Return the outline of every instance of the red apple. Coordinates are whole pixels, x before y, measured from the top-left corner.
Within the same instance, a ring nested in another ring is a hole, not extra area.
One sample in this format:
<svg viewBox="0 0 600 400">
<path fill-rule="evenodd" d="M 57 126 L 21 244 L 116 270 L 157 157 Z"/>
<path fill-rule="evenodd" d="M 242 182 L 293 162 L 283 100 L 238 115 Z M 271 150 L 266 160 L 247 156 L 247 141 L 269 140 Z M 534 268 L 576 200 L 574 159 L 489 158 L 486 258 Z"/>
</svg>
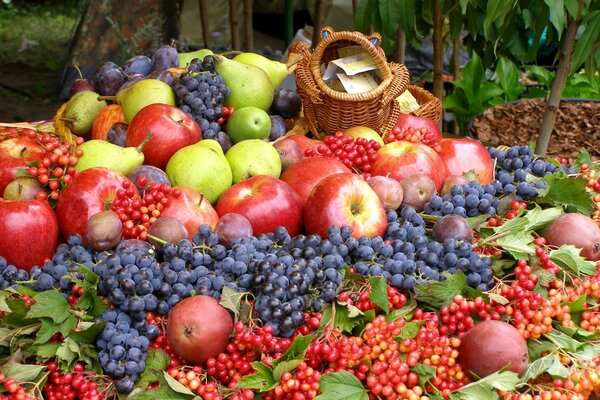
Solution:
<svg viewBox="0 0 600 400">
<path fill-rule="evenodd" d="M 277 140 L 280 141 L 291 140 L 297 143 L 300 147 L 302 154 L 305 154 L 306 150 L 310 149 L 314 149 L 316 152 L 316 147 L 324 143 L 321 141 L 316 139 L 312 139 L 300 134 L 290 134 L 292 135 L 287 135 Z"/>
<path fill-rule="evenodd" d="M 338 173 L 325 178 L 318 183 L 307 199 L 304 209 L 304 221 L 306 234 L 318 234 L 322 237 L 327 237 L 327 230 L 332 226 L 348 226 L 352 228 L 352 235 L 356 238 L 363 236 L 373 237 L 384 234 L 387 228 L 386 212 L 381 201 L 375 192 L 364 179 L 354 173 Z"/>
<path fill-rule="evenodd" d="M 174 352 L 189 363 L 196 365 L 203 364 L 209 359 L 225 351 L 233 329 L 233 321 L 228 311 L 216 300 L 209 296 L 198 295 L 187 298 L 176 304 L 169 313 L 166 326 L 167 330 L 166 335 Z"/>
<path fill-rule="evenodd" d="M 179 197 L 172 196 L 167 203 L 161 212 L 161 216 L 169 216 L 177 218 L 183 224 L 187 230 L 191 239 L 198 229 L 203 224 L 209 224 L 213 230 L 219 220 L 219 216 L 211 204 L 203 195 L 191 188 L 186 186 L 178 186 L 172 189 L 178 189 L 181 194 Z"/>
<path fill-rule="evenodd" d="M 107 135 L 113 125 L 119 122 L 126 123 L 122 107 L 117 104 L 111 104 L 99 111 L 95 118 L 92 126 L 91 137 L 92 139 L 101 140 L 107 140 Z"/>
<path fill-rule="evenodd" d="M 377 175 L 388 176 L 400 181 L 405 177 L 411 175 L 418 173 L 422 173 L 428 175 L 433 181 L 438 192 L 441 188 L 446 175 L 446 171 L 443 163 L 437 152 L 427 145 L 420 143 L 414 143 L 406 141 L 399 141 L 386 144 L 377 153 L 377 158 L 372 167 L 372 175 Z"/>
<path fill-rule="evenodd" d="M 288 168 L 304 158 L 305 157 L 299 145 L 295 141 L 291 140 L 280 140 L 274 142 L 273 145 L 277 150 L 279 154 L 281 159 L 282 171 L 286 171 Z"/>
<path fill-rule="evenodd" d="M 285 227 L 290 235 L 294 236 L 300 233 L 302 225 L 302 205 L 299 197 L 295 191 L 285 182 L 270 176 L 258 175 L 233 185 L 222 194 L 216 206 L 216 210 L 220 216 L 234 212 L 245 216 L 251 223 L 254 235 L 272 232 L 279 226 Z"/>
<path fill-rule="evenodd" d="M 349 173 L 351 172 L 341 161 L 326 157 L 309 157 L 301 160 L 286 170 L 280 177 L 280 179 L 290 185 L 296 192 L 299 196 L 303 207 L 310 193 L 317 184 L 324 178 L 331 175 L 344 172 Z"/>
<path fill-rule="evenodd" d="M 488 184 L 493 180 L 494 174 L 494 168 L 493 161 L 486 148 L 482 143 L 474 139 L 468 138 L 462 138 L 458 139 L 452 138 L 444 138 L 441 142 L 441 150 L 439 154 L 445 166 L 448 175 L 462 175 L 471 172 L 475 174 L 480 184 Z"/>
<path fill-rule="evenodd" d="M 130 122 L 125 143 L 126 147 L 137 146 L 145 139 L 149 132 L 154 133 L 143 150 L 146 164 L 155 166 L 164 170 L 170 157 L 180 149 L 197 142 L 202 139 L 200 128 L 194 119 L 177 107 L 165 104 L 154 103 L 146 106 L 139 111 Z"/>
<path fill-rule="evenodd" d="M 37 178 L 26 176 L 20 176 L 11 181 L 5 188 L 3 196 L 4 200 L 13 200 L 17 201 L 22 200 L 28 200 L 35 199 L 38 193 L 44 191 L 44 188 Z"/>
<path fill-rule="evenodd" d="M 57 203 L 56 210 L 62 234 L 65 239 L 73 234 L 80 234 L 85 242 L 88 222 L 94 214 L 110 209 L 110 205 L 115 198 L 117 190 L 123 189 L 123 182 L 128 182 L 134 193 L 134 197 L 139 198 L 139 193 L 133 182 L 123 175 L 104 167 L 95 167 L 77 173 L 62 192 Z"/>
<path fill-rule="evenodd" d="M 30 138 L 25 135 L 9 138 L 3 138 L 0 142 L 0 193 L 3 193 L 5 188 L 15 177 L 16 172 L 20 168 L 28 168 L 28 163 L 37 161 L 40 162 L 44 157 L 44 148 L 34 139 Z"/>
<path fill-rule="evenodd" d="M 375 192 L 381 200 L 385 210 L 395 210 L 399 208 L 402 203 L 404 195 L 403 187 L 400 182 L 390 177 L 382 176 L 373 176 L 366 180 L 369 185 Z"/>
<path fill-rule="evenodd" d="M 0 256 L 4 257 L 9 263 L 21 268 L 28 270 L 37 265 L 41 266 L 46 260 L 51 258 L 55 252 L 58 240 L 59 228 L 57 217 L 47 202 L 36 200 L 12 201 L 0 200 L 0 230 L 2 238 L 0 242 Z"/>
</svg>

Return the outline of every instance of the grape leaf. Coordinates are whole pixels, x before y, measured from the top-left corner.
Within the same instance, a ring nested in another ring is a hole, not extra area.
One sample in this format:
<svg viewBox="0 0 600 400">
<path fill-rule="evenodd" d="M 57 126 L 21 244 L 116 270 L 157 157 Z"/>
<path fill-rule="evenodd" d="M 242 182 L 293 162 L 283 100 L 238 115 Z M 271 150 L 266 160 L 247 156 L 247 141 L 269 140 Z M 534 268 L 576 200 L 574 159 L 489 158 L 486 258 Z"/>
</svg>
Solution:
<svg viewBox="0 0 600 400">
<path fill-rule="evenodd" d="M 389 313 L 389 303 L 387 291 L 387 282 L 385 278 L 380 276 L 381 277 L 369 277 L 369 281 L 371 285 L 371 291 L 368 297 L 373 303 L 380 307 L 380 308 L 387 316 Z"/>
<path fill-rule="evenodd" d="M 417 300 L 427 303 L 432 306 L 438 308 L 450 303 L 455 295 L 466 293 L 468 292 L 476 295 L 482 293 L 470 288 L 466 285 L 466 275 L 460 270 L 453 274 L 446 272 L 442 273 L 442 276 L 446 277 L 446 281 L 428 281 L 420 283 L 414 286 L 414 290 L 416 295 Z"/>
<path fill-rule="evenodd" d="M 62 295 L 62 294 L 55 290 L 41 291 L 35 297 L 35 302 L 25 317 L 29 319 L 42 318 L 50 318 L 54 323 L 59 324 L 70 316 L 70 308 L 68 302 Z"/>
<path fill-rule="evenodd" d="M 316 400 L 368 400 L 368 394 L 360 381 L 352 374 L 346 371 L 339 371 L 322 375 L 320 381 L 319 380 L 321 394 L 314 399 Z"/>
<path fill-rule="evenodd" d="M 581 273 L 588 275 L 592 275 L 596 273 L 596 268 L 594 263 L 585 259 L 585 258 L 580 255 L 581 250 L 571 245 L 562 245 L 560 248 L 550 251 L 549 257 L 551 261 L 564 270 L 569 270 L 578 275 Z"/>
<path fill-rule="evenodd" d="M 402 328 L 400 335 L 397 336 L 393 339 L 400 342 L 404 339 L 409 338 L 407 339 L 412 339 L 418 335 L 420 328 L 425 321 L 420 320 L 418 321 L 411 321 L 407 322 Z"/>
<path fill-rule="evenodd" d="M 460 389 L 457 392 L 462 400 L 479 400 L 483 399 L 490 400 L 499 398 L 496 389 L 501 390 L 513 390 L 519 381 L 520 379 L 516 373 L 509 371 L 499 371 L 464 386 Z"/>
<path fill-rule="evenodd" d="M 586 148 L 580 148 L 579 154 L 572 166 L 576 169 L 580 169 L 583 164 L 587 164 L 590 168 L 593 164 L 593 160 L 589 152 Z"/>
<path fill-rule="evenodd" d="M 526 370 L 523 374 L 521 378 L 521 383 L 525 383 L 532 379 L 537 377 L 548 370 L 548 369 L 553 363 L 556 358 L 555 354 L 549 354 L 545 356 L 536 360 L 529 364 Z"/>
<path fill-rule="evenodd" d="M 239 320 L 241 305 L 241 301 L 245 294 L 245 293 L 237 291 L 229 287 L 225 286 L 223 288 L 219 304 L 231 311 L 234 315 L 234 320 Z"/>
<path fill-rule="evenodd" d="M 570 177 L 562 173 L 555 173 L 550 175 L 545 175 L 544 180 L 546 183 L 545 197 L 553 203 L 557 205 L 562 205 L 569 208 L 573 208 L 579 212 L 590 216 L 594 210 L 592 199 L 588 192 L 585 191 L 587 180 L 581 177 Z"/>
</svg>

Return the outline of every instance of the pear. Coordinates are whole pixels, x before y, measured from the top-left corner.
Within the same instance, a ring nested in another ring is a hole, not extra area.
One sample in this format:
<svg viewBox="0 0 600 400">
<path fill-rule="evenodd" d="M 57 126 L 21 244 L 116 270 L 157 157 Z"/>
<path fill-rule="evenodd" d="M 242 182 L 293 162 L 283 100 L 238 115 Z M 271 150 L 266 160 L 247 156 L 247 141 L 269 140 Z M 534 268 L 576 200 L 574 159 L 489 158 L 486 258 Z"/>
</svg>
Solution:
<svg viewBox="0 0 600 400">
<path fill-rule="evenodd" d="M 150 78 L 140 80 L 125 89 L 118 92 L 116 96 L 100 96 L 99 99 L 114 100 L 122 107 L 126 122 L 129 124 L 137 112 L 149 104 L 160 103 L 175 106 L 175 94 L 172 88 L 167 84 L 159 80 Z"/>
<path fill-rule="evenodd" d="M 224 191 L 232 185 L 232 174 L 231 169 L 219 143 L 215 140 L 211 139 L 205 139 L 191 145 L 184 147 L 179 150 L 170 158 L 166 167 L 166 172 L 170 181 L 173 186 L 188 186 L 202 194 L 214 205 Z"/>
<path fill-rule="evenodd" d="M 272 60 L 259 54 L 251 52 L 246 52 L 240 54 L 233 58 L 233 60 L 261 68 L 268 76 L 272 83 L 274 89 L 278 88 L 286 77 L 288 76 L 289 72 L 286 64 Z"/>
<path fill-rule="evenodd" d="M 181 53 L 178 54 L 179 60 L 179 66 L 182 67 L 187 68 L 192 60 L 197 58 L 203 60 L 208 55 L 213 55 L 214 53 L 209 49 L 202 49 L 191 52 Z"/>
<path fill-rule="evenodd" d="M 67 103 L 64 115 L 61 119 L 66 122 L 69 129 L 75 134 L 85 138 L 89 136 L 96 116 L 100 110 L 107 106 L 106 101 L 98 99 L 98 93 L 91 91 L 84 91 L 74 94 Z"/>
<path fill-rule="evenodd" d="M 149 133 L 142 143 L 136 147 L 122 147 L 104 140 L 89 140 L 81 144 L 78 148 L 83 151 L 83 155 L 79 158 L 75 168 L 77 172 L 96 167 L 105 167 L 124 175 L 128 175 L 136 168 L 143 164 L 144 160 L 143 147 L 149 140 L 153 133 Z"/>
<path fill-rule="evenodd" d="M 238 61 L 227 59 L 225 56 L 215 55 L 213 57 L 216 72 L 222 76 L 226 85 L 230 88 L 230 93 L 225 101 L 225 105 L 237 109 L 247 106 L 254 106 L 267 111 L 270 107 L 273 100 L 274 92 L 274 87 L 268 75 L 260 68 L 253 65 L 249 65 Z"/>
</svg>

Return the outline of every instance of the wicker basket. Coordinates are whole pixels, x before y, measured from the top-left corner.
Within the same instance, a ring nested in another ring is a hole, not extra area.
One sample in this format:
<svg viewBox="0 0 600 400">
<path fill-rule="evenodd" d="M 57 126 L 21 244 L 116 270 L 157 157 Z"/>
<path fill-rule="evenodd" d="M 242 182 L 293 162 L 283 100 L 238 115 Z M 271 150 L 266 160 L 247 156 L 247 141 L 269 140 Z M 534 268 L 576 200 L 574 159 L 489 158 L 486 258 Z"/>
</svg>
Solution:
<svg viewBox="0 0 600 400">
<path fill-rule="evenodd" d="M 321 30 L 322 39 L 312 53 L 306 43 L 295 42 L 289 52 L 301 54 L 302 58 L 296 69 L 296 79 L 297 91 L 302 100 L 304 113 L 312 133 L 317 135 L 321 132 L 328 134 L 355 126 L 368 126 L 378 132 L 388 119 L 395 99 L 409 86 L 409 72 L 404 65 L 387 62 L 384 52 L 379 45 L 381 39 L 379 33 L 367 36 L 357 32 L 341 31 L 335 33 L 331 27 L 326 27 Z M 382 81 L 378 87 L 368 92 L 353 94 L 337 91 L 329 87 L 322 79 L 320 66 L 338 58 L 336 49 L 359 44 L 375 61 L 382 74 Z"/>
<path fill-rule="evenodd" d="M 407 90 L 413 95 L 419 105 L 418 109 L 411 114 L 413 115 L 429 119 L 438 124 L 441 118 L 442 110 L 442 105 L 440 100 L 427 90 L 417 85 L 409 85 Z M 389 117 L 379 131 L 382 136 L 385 136 L 394 126 L 398 118 L 401 113 L 401 109 L 398 107 L 392 107 Z"/>
</svg>

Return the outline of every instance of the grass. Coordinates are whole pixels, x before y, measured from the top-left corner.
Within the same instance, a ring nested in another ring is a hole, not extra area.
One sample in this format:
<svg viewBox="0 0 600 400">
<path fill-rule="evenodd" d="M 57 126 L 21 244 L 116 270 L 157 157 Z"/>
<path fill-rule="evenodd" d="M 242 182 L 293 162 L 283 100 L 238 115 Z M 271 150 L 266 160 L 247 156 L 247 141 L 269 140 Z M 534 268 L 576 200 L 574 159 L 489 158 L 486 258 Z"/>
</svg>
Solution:
<svg viewBox="0 0 600 400">
<path fill-rule="evenodd" d="M 14 2 L 8 5 L 0 5 L 0 60 L 5 64 L 19 64 L 48 69 L 54 71 L 60 70 L 66 60 L 70 42 L 80 17 L 82 1 L 74 0 L 58 1 Z"/>
</svg>

